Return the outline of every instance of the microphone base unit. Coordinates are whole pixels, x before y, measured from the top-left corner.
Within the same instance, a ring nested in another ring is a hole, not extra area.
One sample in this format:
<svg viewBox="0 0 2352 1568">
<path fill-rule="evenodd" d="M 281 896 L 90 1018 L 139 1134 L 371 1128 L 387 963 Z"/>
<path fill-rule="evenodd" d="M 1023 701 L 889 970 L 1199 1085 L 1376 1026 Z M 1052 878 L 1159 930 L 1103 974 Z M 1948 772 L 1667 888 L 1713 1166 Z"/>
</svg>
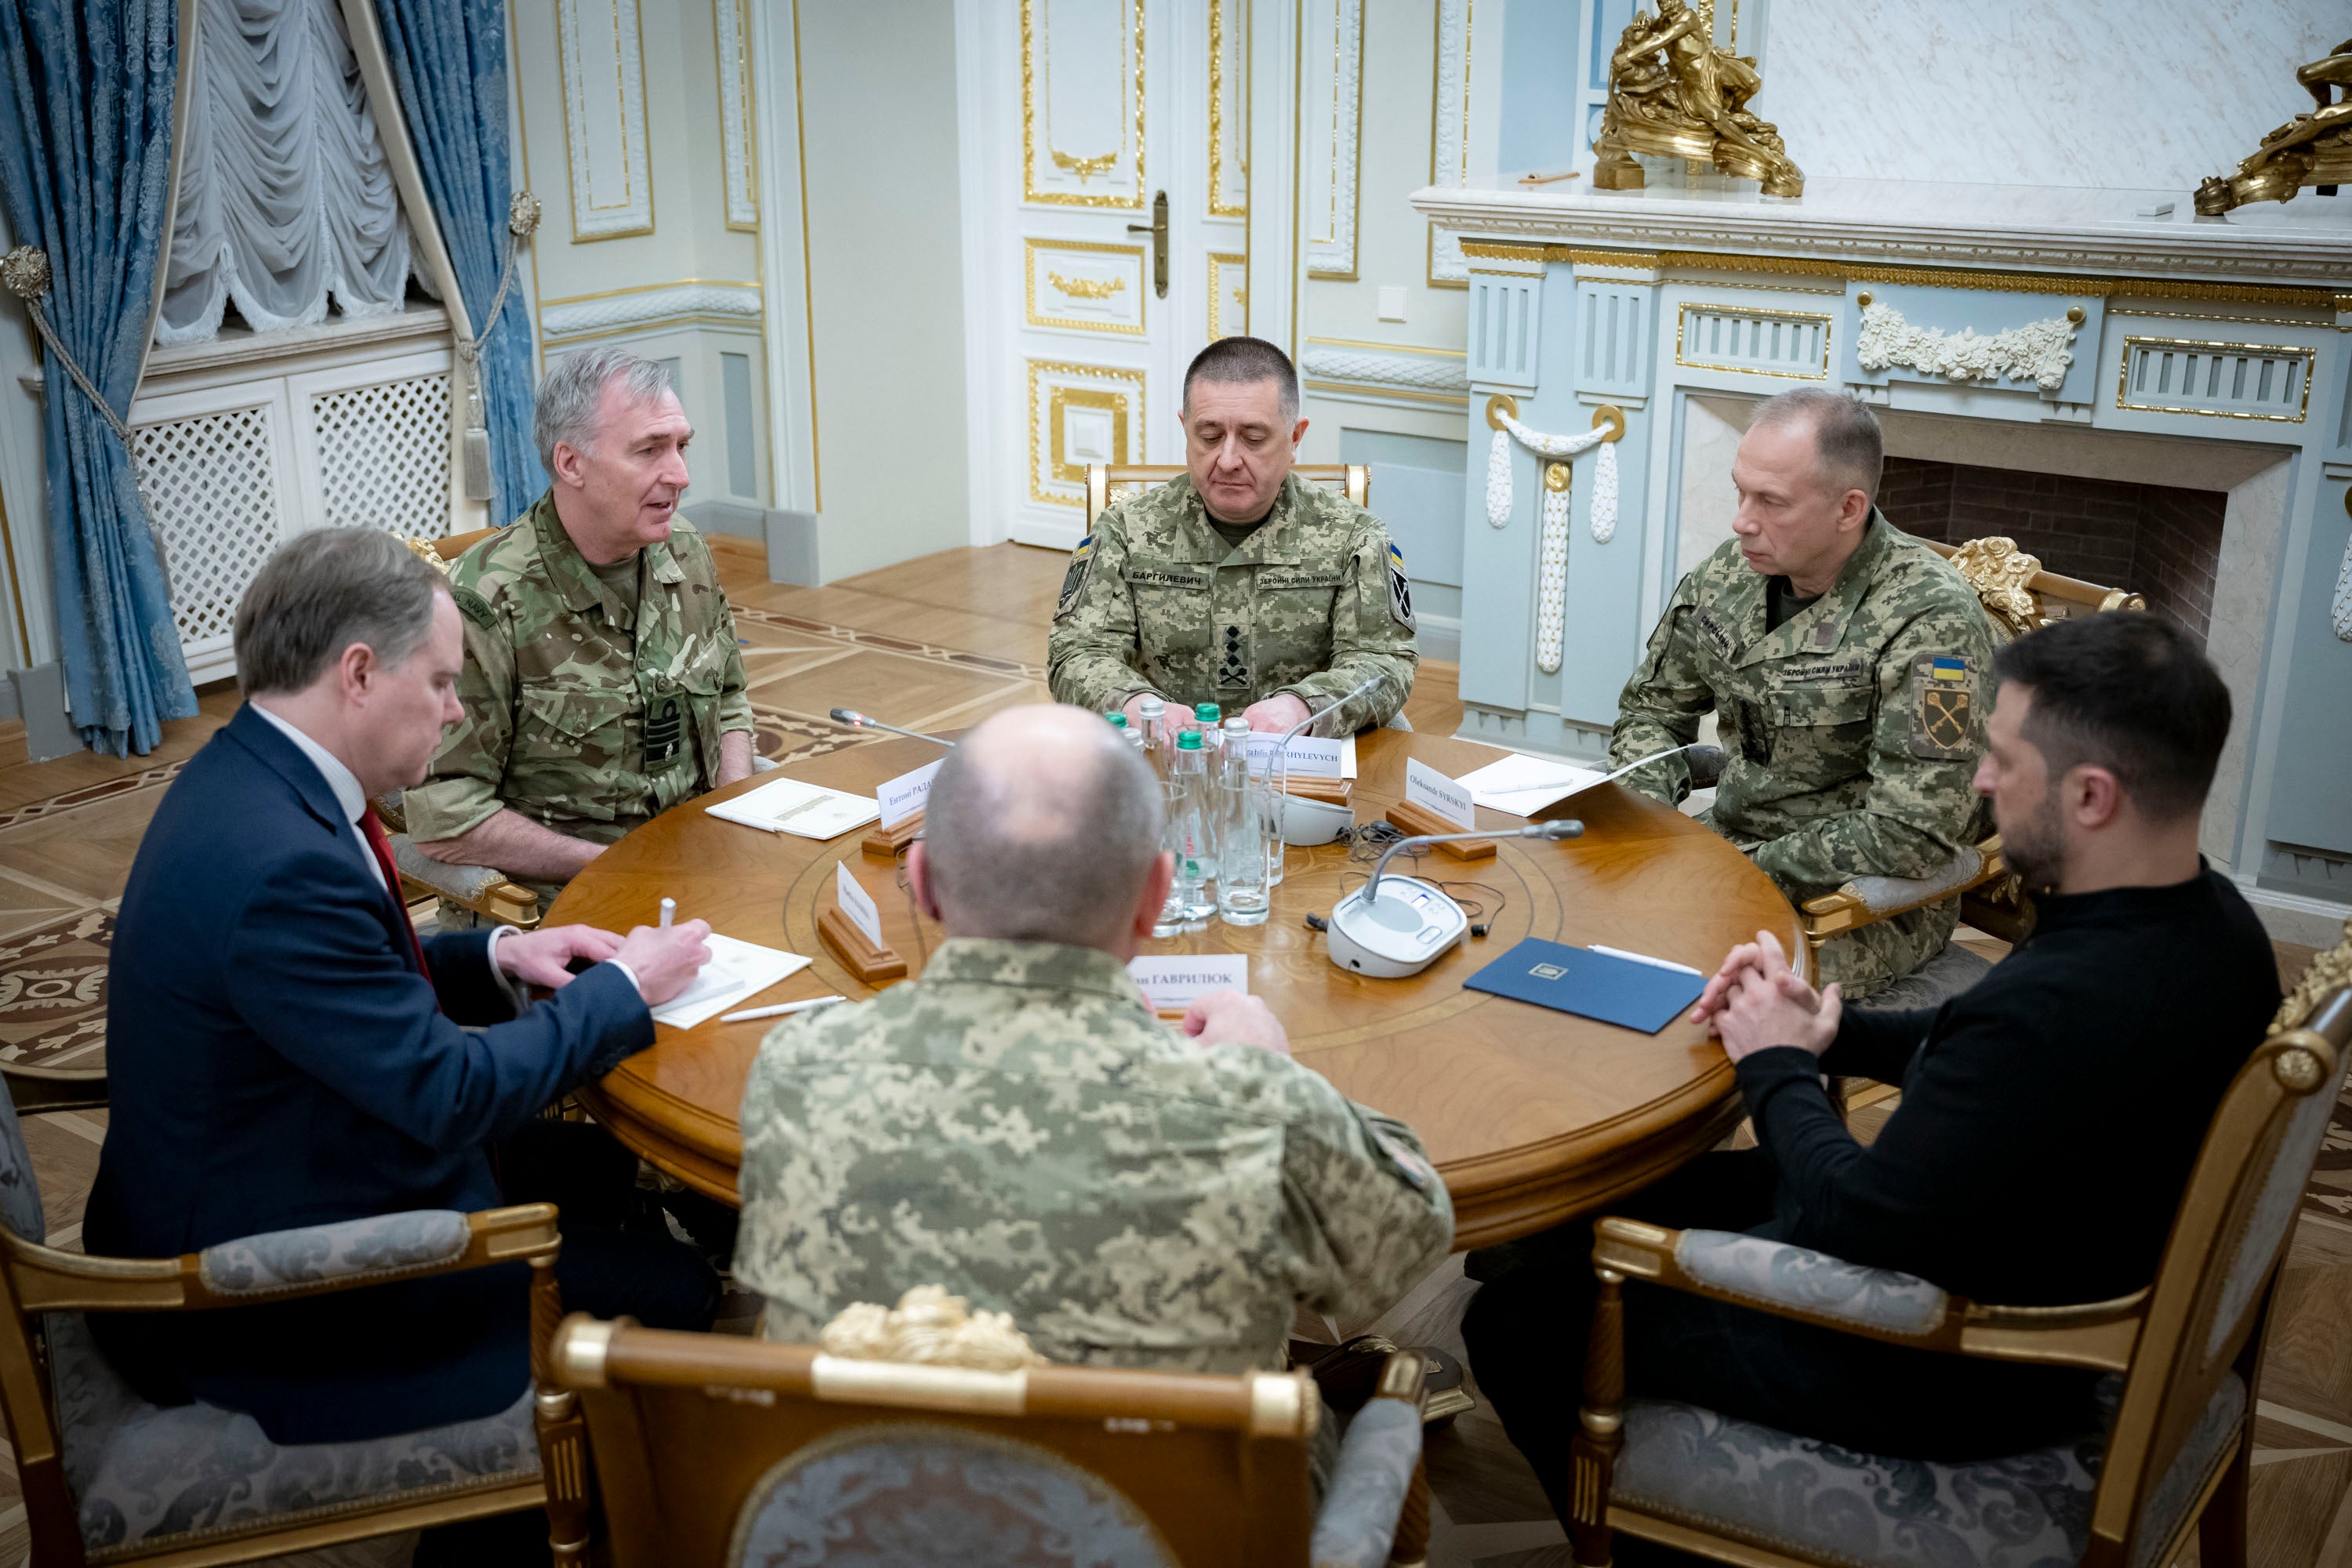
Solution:
<svg viewBox="0 0 2352 1568">
<path fill-rule="evenodd" d="M 1384 818 L 1407 836 L 1446 836 L 1463 832 L 1461 826 L 1413 803 L 1401 802 L 1384 809 Z M 1495 857 L 1497 851 L 1494 839 L 1477 839 L 1465 842 L 1442 841 L 1432 847 L 1454 859 L 1466 861 Z"/>
<path fill-rule="evenodd" d="M 1334 842 L 1356 824 L 1351 806 L 1288 793 L 1284 798 L 1282 835 L 1285 844 L 1293 847 L 1314 847 Z"/>
<path fill-rule="evenodd" d="M 1360 887 L 1341 899 L 1329 916 L 1326 949 L 1332 963 L 1342 970 L 1376 978 L 1404 979 L 1421 972 L 1462 941 L 1468 931 L 1467 917 L 1460 905 L 1432 883 L 1393 873 L 1381 876 L 1378 903 L 1367 905 Z"/>
</svg>

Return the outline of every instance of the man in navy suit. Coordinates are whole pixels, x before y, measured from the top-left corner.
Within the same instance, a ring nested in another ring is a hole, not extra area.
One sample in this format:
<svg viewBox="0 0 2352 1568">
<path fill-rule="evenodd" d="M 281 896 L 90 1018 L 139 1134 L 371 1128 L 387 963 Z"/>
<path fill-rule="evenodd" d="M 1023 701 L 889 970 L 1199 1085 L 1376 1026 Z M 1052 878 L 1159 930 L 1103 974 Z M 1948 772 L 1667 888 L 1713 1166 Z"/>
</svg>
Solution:
<svg viewBox="0 0 2352 1568">
<path fill-rule="evenodd" d="M 157 809 L 136 858 L 117 921 L 108 1015 L 112 1119 L 85 1222 L 89 1248 L 116 1256 L 172 1257 L 247 1235 L 415 1209 L 478 1209 L 546 1198 L 561 1204 L 564 1240 L 557 1272 L 570 1307 L 672 1327 L 708 1328 L 717 1308 L 717 1279 L 699 1257 L 666 1236 L 621 1230 L 636 1162 L 597 1128 L 536 1119 L 540 1109 L 654 1043 L 649 1008 L 681 992 L 708 956 L 703 921 L 617 936 L 587 926 L 415 935 L 371 797 L 419 781 L 457 706 L 461 621 L 441 574 L 385 532 L 327 529 L 298 536 L 266 563 L 241 602 L 234 638 L 247 703 L 191 761 Z M 527 1268 L 510 1265 L 295 1302 L 206 1314 L 96 1316 L 100 1345 L 137 1388 L 160 1404 L 199 1399 L 251 1413 L 276 1441 L 303 1443 L 365 1438 L 488 1415 L 515 1402 L 528 1381 Z M 553 988 L 553 998 L 530 1005 L 524 984 Z"/>
</svg>

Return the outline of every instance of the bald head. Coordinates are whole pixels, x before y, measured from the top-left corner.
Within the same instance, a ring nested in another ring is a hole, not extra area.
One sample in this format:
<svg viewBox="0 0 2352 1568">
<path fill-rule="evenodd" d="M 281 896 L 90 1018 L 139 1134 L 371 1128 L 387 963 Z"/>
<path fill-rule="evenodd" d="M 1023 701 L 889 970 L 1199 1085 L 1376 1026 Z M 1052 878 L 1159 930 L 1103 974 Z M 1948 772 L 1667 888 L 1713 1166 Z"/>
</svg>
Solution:
<svg viewBox="0 0 2352 1568">
<path fill-rule="evenodd" d="M 1162 816 L 1156 780 L 1117 730 L 1089 710 L 1060 704 L 1013 709 L 991 718 L 964 738 L 936 775 L 925 805 L 923 849 L 931 892 L 953 933 L 1109 949 L 1131 921 L 1159 851 Z"/>
</svg>

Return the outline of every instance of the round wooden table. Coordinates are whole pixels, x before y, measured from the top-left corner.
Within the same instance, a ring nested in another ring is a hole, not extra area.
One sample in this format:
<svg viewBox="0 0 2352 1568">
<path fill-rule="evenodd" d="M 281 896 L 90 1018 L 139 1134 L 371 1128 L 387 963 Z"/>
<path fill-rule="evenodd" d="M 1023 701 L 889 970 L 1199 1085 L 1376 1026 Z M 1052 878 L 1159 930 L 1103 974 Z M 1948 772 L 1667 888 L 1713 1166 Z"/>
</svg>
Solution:
<svg viewBox="0 0 2352 1568">
<path fill-rule="evenodd" d="M 1285 1022 L 1296 1056 L 1355 1100 L 1410 1121 L 1423 1136 L 1454 1198 L 1457 1248 L 1482 1246 L 1533 1233 L 1613 1202 L 1718 1142 L 1739 1116 L 1732 1070 L 1719 1046 L 1680 1018 L 1654 1037 L 1467 989 L 1462 981 L 1527 935 L 1576 946 L 1599 942 L 1712 970 L 1730 946 L 1771 929 L 1792 954 L 1804 952 L 1795 914 L 1772 883 L 1741 854 L 1695 820 L 1612 784 L 1588 791 L 1540 815 L 1580 817 L 1585 836 L 1564 843 L 1504 840 L 1496 858 L 1459 862 L 1437 852 L 1393 866 L 1436 882 L 1483 883 L 1505 895 L 1499 914 L 1485 891 L 1458 889 L 1488 904 L 1490 935 L 1465 941 L 1422 974 L 1402 981 L 1367 978 L 1336 969 L 1302 916 L 1325 911 L 1368 870 L 1341 846 L 1291 849 L 1268 923 L 1246 929 L 1217 923 L 1146 951 L 1248 954 L 1249 985 Z M 812 956 L 813 964 L 742 1005 L 828 994 L 870 996 L 817 937 L 816 917 L 835 900 L 835 865 L 845 863 L 879 907 L 886 938 L 916 973 L 943 933 L 916 913 L 898 866 L 862 854 L 863 829 L 827 842 L 765 833 L 706 815 L 703 805 L 776 776 L 766 773 L 674 809 L 613 846 L 571 883 L 549 911 L 549 923 L 583 921 L 617 931 L 656 922 L 661 897 L 727 935 Z M 662 1026 L 656 1044 L 581 1094 L 622 1142 L 696 1188 L 732 1203 L 741 1143 L 736 1118 L 751 1059 L 773 1021 L 711 1022 L 684 1032 Z M 1494 749 L 1439 737 L 1381 730 L 1360 738 L 1356 817 L 1370 822 L 1402 796 L 1408 756 L 1456 776 L 1496 759 Z M 786 775 L 858 793 L 938 758 L 936 746 L 900 738 L 783 765 Z M 1480 826 L 1518 827 L 1524 819 L 1479 808 Z"/>
</svg>

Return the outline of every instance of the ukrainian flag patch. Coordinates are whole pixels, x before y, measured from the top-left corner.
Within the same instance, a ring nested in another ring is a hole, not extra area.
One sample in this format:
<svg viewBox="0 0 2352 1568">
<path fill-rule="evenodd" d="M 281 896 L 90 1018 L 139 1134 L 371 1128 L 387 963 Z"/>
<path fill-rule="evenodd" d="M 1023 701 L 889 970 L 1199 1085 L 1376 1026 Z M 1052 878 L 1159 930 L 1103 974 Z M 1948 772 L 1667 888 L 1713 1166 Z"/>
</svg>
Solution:
<svg viewBox="0 0 2352 1568">
<path fill-rule="evenodd" d="M 1387 546 L 1387 559 L 1391 617 L 1410 633 L 1417 630 L 1412 601 L 1410 582 L 1401 551 L 1391 540 Z"/>
<path fill-rule="evenodd" d="M 1948 657 L 1937 657 L 1933 659 L 1931 669 L 1933 679 L 1938 681 L 1965 682 L 1969 676 L 1966 658 Z"/>
<path fill-rule="evenodd" d="M 1055 617 L 1057 621 L 1067 615 L 1075 606 L 1085 584 L 1091 555 L 1092 537 L 1090 533 L 1080 541 L 1074 550 L 1057 600 Z"/>
</svg>

